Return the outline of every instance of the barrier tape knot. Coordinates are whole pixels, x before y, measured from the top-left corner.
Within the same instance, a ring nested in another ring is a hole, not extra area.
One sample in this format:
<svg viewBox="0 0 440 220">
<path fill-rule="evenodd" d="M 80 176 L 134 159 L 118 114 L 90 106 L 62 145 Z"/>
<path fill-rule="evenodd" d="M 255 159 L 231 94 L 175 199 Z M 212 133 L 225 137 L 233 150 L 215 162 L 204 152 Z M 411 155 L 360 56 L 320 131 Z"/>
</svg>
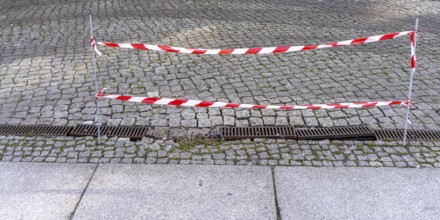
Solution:
<svg viewBox="0 0 440 220">
<path fill-rule="evenodd" d="M 90 41 L 91 45 L 96 53 L 101 56 L 102 54 L 97 48 L 97 46 L 96 48 L 97 44 L 93 37 L 91 37 Z"/>
<path fill-rule="evenodd" d="M 406 104 L 411 110 L 412 107 L 411 100 L 409 99 L 405 101 L 404 102 L 405 106 Z"/>
<path fill-rule="evenodd" d="M 109 88 L 101 88 L 95 96 L 96 100 L 100 99 L 98 98 L 100 97 L 107 96 L 107 94 L 102 94 L 103 91 Z"/>
</svg>

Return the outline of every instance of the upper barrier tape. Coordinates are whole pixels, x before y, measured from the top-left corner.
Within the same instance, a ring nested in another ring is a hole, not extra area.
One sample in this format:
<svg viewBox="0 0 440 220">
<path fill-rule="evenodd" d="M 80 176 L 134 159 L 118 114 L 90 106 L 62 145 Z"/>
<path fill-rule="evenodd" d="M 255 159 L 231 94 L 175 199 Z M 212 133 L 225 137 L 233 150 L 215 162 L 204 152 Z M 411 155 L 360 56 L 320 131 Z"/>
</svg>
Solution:
<svg viewBox="0 0 440 220">
<path fill-rule="evenodd" d="M 245 104 L 233 103 L 218 102 L 206 101 L 194 100 L 178 99 L 174 99 L 151 97 L 136 97 L 132 96 L 112 95 L 105 94 L 101 93 L 107 88 L 104 88 L 99 90 L 96 96 L 97 99 L 101 97 L 115 100 L 135 102 L 156 105 L 182 106 L 191 107 L 209 107 L 232 108 L 268 109 L 291 110 L 303 110 L 334 109 L 357 108 L 365 108 L 382 106 L 401 105 L 410 105 L 409 100 L 404 101 L 400 100 L 392 101 L 366 102 L 345 103 L 323 104 L 297 105 L 284 106 L 266 105 Z"/>
<path fill-rule="evenodd" d="M 388 40 L 392 39 L 409 34 L 413 33 L 415 31 L 405 31 L 403 32 L 399 32 L 381 35 L 373 36 L 342 41 L 336 42 L 327 43 L 318 45 L 294 46 L 261 47 L 251 48 L 225 49 L 198 49 L 186 48 L 170 46 L 156 45 L 142 44 L 129 44 L 109 42 L 97 42 L 98 45 L 102 45 L 110 47 L 123 48 L 135 49 L 142 50 L 149 50 L 169 52 L 177 53 L 200 54 L 217 54 L 221 55 L 238 54 L 268 54 L 283 53 L 328 48 L 332 47 L 354 45 Z"/>
</svg>

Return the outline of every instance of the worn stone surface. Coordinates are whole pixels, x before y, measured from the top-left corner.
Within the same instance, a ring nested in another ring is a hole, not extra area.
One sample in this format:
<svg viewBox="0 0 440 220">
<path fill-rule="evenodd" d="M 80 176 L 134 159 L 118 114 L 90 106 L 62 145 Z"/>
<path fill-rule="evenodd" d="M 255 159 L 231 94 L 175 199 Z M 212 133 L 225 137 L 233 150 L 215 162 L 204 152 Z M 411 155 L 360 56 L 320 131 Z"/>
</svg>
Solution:
<svg viewBox="0 0 440 220">
<path fill-rule="evenodd" d="M 86 164 L 61 164 L 39 163 L 0 163 L 0 176 L 2 177 L 0 183 L 0 200 L 2 201 L 0 207 L 0 215 L 4 219 L 68 219 L 79 201 L 82 193 L 92 175 L 96 165 Z"/>
<path fill-rule="evenodd" d="M 99 166 L 75 214 L 74 219 L 99 219 L 103 216 L 110 216 L 114 219 L 223 219 L 276 219 L 276 212 L 271 170 L 269 167 L 221 166 L 150 166 L 106 164 Z"/>
<path fill-rule="evenodd" d="M 277 196 L 281 219 L 436 219 L 440 218 L 440 207 L 438 195 L 440 191 L 440 169 L 426 169 L 422 170 L 389 168 L 377 168 L 373 169 L 363 168 L 338 168 L 282 167 L 275 167 L 274 173 L 277 190 Z"/>
</svg>

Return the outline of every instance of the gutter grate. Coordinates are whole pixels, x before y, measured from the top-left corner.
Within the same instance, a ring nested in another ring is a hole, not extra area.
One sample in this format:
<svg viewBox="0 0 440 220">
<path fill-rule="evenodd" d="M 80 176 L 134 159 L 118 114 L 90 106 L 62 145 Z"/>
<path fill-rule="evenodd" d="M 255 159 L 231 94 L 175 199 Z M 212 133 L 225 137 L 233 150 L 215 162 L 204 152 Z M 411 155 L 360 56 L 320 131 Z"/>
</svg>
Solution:
<svg viewBox="0 0 440 220">
<path fill-rule="evenodd" d="M 112 136 L 124 137 L 128 137 L 133 141 L 137 140 L 141 140 L 145 135 L 148 129 L 147 127 L 138 127 L 118 126 L 101 126 L 101 135 L 105 136 L 114 137 Z M 92 136 L 97 137 L 98 135 L 97 126 L 95 125 L 78 125 L 73 128 L 69 135 L 72 136 Z"/>
<path fill-rule="evenodd" d="M 369 127 L 365 126 L 352 126 L 350 127 L 340 127 L 318 128 L 300 128 L 296 130 L 298 138 L 298 140 L 312 140 L 333 139 L 350 139 L 367 140 L 375 139 L 375 133 Z"/>
<path fill-rule="evenodd" d="M 0 125 L 0 135 L 26 135 L 57 136 L 67 136 L 70 131 L 71 131 L 73 127 L 71 126 L 60 126 L 40 125 Z"/>
<path fill-rule="evenodd" d="M 341 139 L 376 140 L 376 139 L 391 140 L 403 140 L 404 129 L 395 129 L 373 130 L 365 126 L 340 127 L 318 128 L 300 128 L 296 129 L 292 126 L 270 126 L 248 127 L 224 127 L 219 127 L 220 136 L 227 140 L 249 139 L 260 138 L 276 138 L 306 140 Z M 96 125 L 59 126 L 44 125 L 0 125 L 0 135 L 19 135 L 52 136 L 97 136 L 97 129 Z M 116 136 L 121 137 L 127 137 L 133 141 L 142 139 L 148 131 L 148 127 L 122 126 L 101 126 L 101 134 L 110 137 Z M 440 130 L 408 130 L 408 140 L 440 140 Z"/>
<path fill-rule="evenodd" d="M 221 137 L 222 137 L 226 140 L 231 140 L 261 138 L 273 138 L 296 139 L 296 133 L 294 127 L 290 126 L 262 126 L 260 127 L 219 127 Z"/>
<path fill-rule="evenodd" d="M 422 130 L 408 130 L 408 134 L 407 136 L 408 140 L 440 140 L 440 131 Z M 395 140 L 402 140 L 404 136 L 404 130 L 402 129 L 387 129 L 383 130 L 376 130 L 375 133 L 377 139 L 381 139 L 386 140 L 386 139 Z"/>
</svg>

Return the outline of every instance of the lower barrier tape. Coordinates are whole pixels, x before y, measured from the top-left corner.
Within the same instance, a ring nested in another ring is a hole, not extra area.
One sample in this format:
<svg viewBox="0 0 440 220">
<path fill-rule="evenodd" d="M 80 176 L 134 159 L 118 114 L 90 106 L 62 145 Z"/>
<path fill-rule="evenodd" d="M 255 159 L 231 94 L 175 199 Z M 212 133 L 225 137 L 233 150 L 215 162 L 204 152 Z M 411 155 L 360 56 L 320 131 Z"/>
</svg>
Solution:
<svg viewBox="0 0 440 220">
<path fill-rule="evenodd" d="M 324 109 L 334 109 L 357 108 L 366 108 L 382 106 L 401 105 L 409 106 L 409 102 L 406 100 L 384 101 L 366 102 L 343 103 L 323 104 L 295 105 L 287 105 L 283 106 L 269 105 L 243 104 L 235 103 L 217 102 L 196 100 L 176 99 L 163 98 L 153 97 L 139 97 L 131 96 L 115 95 L 103 94 L 104 89 L 99 90 L 96 96 L 97 99 L 101 97 L 104 98 L 118 100 L 123 101 L 136 102 L 154 105 L 182 106 L 191 107 L 208 107 L 231 108 L 239 108 L 262 109 L 299 110 L 305 110 L 309 109 L 313 110 Z"/>
</svg>

